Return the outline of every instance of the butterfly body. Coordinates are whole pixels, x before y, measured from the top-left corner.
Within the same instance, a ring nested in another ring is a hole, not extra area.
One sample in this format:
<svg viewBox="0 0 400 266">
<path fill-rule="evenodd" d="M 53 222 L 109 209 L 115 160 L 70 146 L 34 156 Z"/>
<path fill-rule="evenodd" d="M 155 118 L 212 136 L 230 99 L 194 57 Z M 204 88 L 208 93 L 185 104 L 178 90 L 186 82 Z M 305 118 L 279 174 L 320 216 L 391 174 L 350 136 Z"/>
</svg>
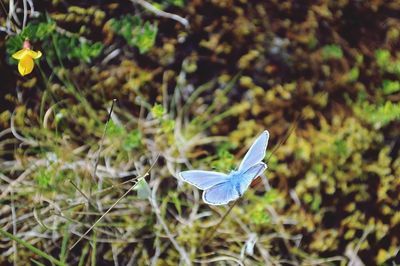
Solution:
<svg viewBox="0 0 400 266">
<path fill-rule="evenodd" d="M 231 171 L 228 178 L 231 185 L 237 192 L 239 196 L 240 197 L 241 197 L 245 189 L 243 185 L 243 173 L 239 171 L 235 170 L 237 171 L 233 170 L 235 171 Z"/>
<path fill-rule="evenodd" d="M 232 185 L 237 192 L 240 198 L 242 196 L 241 187 L 241 175 L 239 171 L 232 171 L 229 176 L 230 176 L 230 181 L 232 184 Z"/>
<path fill-rule="evenodd" d="M 264 131 L 254 142 L 245 156 L 237 170 L 234 170 L 227 174 L 212 171 L 194 170 L 184 171 L 179 173 L 181 179 L 195 186 L 200 189 L 204 190 L 203 195 L 203 201 L 212 205 L 221 205 L 226 204 L 241 197 L 248 188 L 253 180 L 267 168 L 266 164 L 262 162 L 265 156 L 269 135 L 268 131 Z"/>
</svg>

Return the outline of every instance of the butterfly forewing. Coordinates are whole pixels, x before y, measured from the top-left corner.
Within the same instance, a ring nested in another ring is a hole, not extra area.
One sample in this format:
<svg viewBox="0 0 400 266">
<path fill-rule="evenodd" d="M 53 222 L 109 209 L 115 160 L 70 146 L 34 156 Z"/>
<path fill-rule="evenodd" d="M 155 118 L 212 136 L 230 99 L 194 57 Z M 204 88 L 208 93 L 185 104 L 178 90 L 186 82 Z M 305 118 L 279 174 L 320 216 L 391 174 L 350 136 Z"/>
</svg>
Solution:
<svg viewBox="0 0 400 266">
<path fill-rule="evenodd" d="M 192 170 L 188 170 L 190 171 L 185 171 L 178 173 L 181 178 L 181 179 L 195 186 L 200 189 L 204 190 L 216 185 L 224 182 L 227 181 L 228 177 L 226 174 L 212 171 Z"/>
<path fill-rule="evenodd" d="M 211 187 L 203 192 L 203 199 L 207 204 L 218 205 L 226 204 L 237 199 L 244 194 L 245 191 L 247 190 L 253 179 L 263 172 L 264 172 L 267 167 L 265 163 L 261 162 L 252 166 L 247 170 L 236 174 L 235 178 L 229 178 L 227 181 Z"/>
<path fill-rule="evenodd" d="M 261 162 L 264 158 L 266 154 L 266 150 L 268 142 L 269 137 L 269 133 L 266 129 L 254 142 L 247 153 L 246 154 L 240 165 L 238 170 L 240 171 L 244 171 L 248 169 L 252 166 L 256 164 Z"/>
<path fill-rule="evenodd" d="M 221 205 L 226 204 L 239 198 L 247 190 L 254 178 L 261 174 L 267 168 L 266 164 L 262 162 L 265 156 L 269 137 L 268 131 L 264 131 L 254 142 L 246 154 L 239 167 L 238 170 L 233 172 L 229 175 L 222 173 L 212 171 L 192 170 L 180 172 L 179 175 L 181 179 L 195 186 L 200 189 L 204 190 L 203 195 L 203 201 L 208 204 L 215 205 Z"/>
</svg>

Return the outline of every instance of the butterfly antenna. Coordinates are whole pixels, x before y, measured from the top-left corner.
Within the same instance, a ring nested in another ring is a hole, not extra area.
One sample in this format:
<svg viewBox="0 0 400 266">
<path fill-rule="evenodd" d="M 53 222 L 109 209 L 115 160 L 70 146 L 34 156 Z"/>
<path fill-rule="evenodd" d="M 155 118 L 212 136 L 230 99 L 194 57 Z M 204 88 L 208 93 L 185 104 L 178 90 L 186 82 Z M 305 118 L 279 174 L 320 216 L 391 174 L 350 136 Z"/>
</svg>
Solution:
<svg viewBox="0 0 400 266">
<path fill-rule="evenodd" d="M 298 115 L 294 122 L 293 123 L 291 127 L 285 136 L 274 148 L 269 156 L 268 155 L 267 162 L 269 161 L 269 160 L 272 156 L 278 149 L 281 146 L 286 142 L 297 126 L 299 121 L 300 121 L 303 116 L 304 115 Z"/>
<path fill-rule="evenodd" d="M 216 231 L 232 210 L 242 198 L 241 196 L 240 198 L 233 202 L 233 203 L 225 213 L 220 220 L 213 228 L 208 235 L 207 233 L 204 239 L 203 243 L 207 243 L 214 235 Z M 280 146 L 284 144 L 293 132 L 295 128 L 296 128 L 298 123 L 301 119 L 303 115 L 298 115 L 288 132 L 285 136 L 274 148 L 267 160 L 267 162 Z"/>
<path fill-rule="evenodd" d="M 80 238 L 68 249 L 71 250 L 89 233 L 105 216 L 117 205 L 117 204 L 133 190 L 136 186 L 139 180 L 148 176 L 150 172 L 157 162 L 159 158 L 160 154 L 157 154 L 157 156 L 152 164 L 145 174 L 142 175 L 137 177 L 133 182 L 134 182 L 132 186 L 119 198 L 111 205 L 107 211 L 103 213 L 101 217 L 89 228 L 87 230 L 84 234 L 80 236 Z"/>
</svg>

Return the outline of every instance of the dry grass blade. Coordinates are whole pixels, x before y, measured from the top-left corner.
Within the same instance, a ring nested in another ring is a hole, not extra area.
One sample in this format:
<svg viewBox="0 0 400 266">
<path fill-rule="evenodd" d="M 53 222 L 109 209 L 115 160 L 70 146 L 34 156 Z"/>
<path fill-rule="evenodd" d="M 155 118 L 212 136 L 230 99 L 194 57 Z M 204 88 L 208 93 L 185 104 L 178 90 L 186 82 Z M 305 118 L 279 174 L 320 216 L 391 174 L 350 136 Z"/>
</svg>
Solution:
<svg viewBox="0 0 400 266">
<path fill-rule="evenodd" d="M 117 99 L 113 99 L 108 116 L 106 122 L 101 140 L 100 141 L 100 146 L 96 158 L 93 171 L 93 178 L 97 177 L 96 176 L 96 173 L 99 162 L 99 158 L 103 147 L 105 136 L 106 135 L 109 122 L 110 121 L 113 110 L 116 100 Z"/>
<path fill-rule="evenodd" d="M 30 250 L 34 253 L 48 260 L 52 263 L 56 265 L 65 265 L 65 264 L 48 254 L 35 247 L 29 243 L 7 232 L 0 228 L 0 234 L 7 238 L 9 238 L 13 240 Z"/>
<path fill-rule="evenodd" d="M 207 243 L 210 239 L 211 240 L 214 235 L 216 231 L 222 223 L 230 213 L 232 210 L 242 198 L 240 198 L 233 202 L 233 203 L 225 213 L 220 220 L 213 228 L 208 235 L 207 233 L 206 236 L 204 239 L 203 243 Z"/>
<path fill-rule="evenodd" d="M 102 216 L 81 236 L 80 237 L 69 249 L 70 250 L 72 250 L 88 233 L 105 217 L 116 205 L 134 189 L 138 182 L 137 181 L 141 179 L 142 178 L 144 178 L 149 175 L 150 172 L 157 162 L 159 157 L 159 155 L 158 154 L 155 160 L 151 166 L 146 172 L 146 173 L 141 176 L 137 177 L 136 181 L 121 197 L 114 202 L 106 212 L 104 212 Z"/>
<path fill-rule="evenodd" d="M 136 3 L 142 6 L 146 9 L 158 16 L 168 18 L 177 21 L 183 25 L 187 28 L 189 27 L 189 23 L 187 19 L 181 17 L 175 14 L 172 14 L 161 10 L 155 7 L 149 3 L 143 0 L 131 0 L 131 2 Z"/>
</svg>

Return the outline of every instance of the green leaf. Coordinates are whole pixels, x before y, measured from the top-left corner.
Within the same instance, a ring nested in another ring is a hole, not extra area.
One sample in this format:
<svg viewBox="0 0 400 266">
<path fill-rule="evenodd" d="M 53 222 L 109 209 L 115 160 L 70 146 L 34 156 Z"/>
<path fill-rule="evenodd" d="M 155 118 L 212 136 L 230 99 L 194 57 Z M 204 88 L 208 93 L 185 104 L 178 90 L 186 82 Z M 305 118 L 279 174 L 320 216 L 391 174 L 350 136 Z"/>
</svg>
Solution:
<svg viewBox="0 0 400 266">
<path fill-rule="evenodd" d="M 60 256 L 60 260 L 64 263 L 65 263 L 67 259 L 68 249 L 68 242 L 70 238 L 71 234 L 69 230 L 69 223 L 67 223 L 67 225 L 64 229 L 64 233 L 62 242 Z"/>
<path fill-rule="evenodd" d="M 311 209 L 314 211 L 318 211 L 320 208 L 320 204 L 321 206 L 322 199 L 320 194 L 314 194 L 313 201 L 312 199 L 311 205 Z"/>
<path fill-rule="evenodd" d="M 254 224 L 259 225 L 264 225 L 270 223 L 271 219 L 269 215 L 267 210 L 265 209 L 263 205 L 257 205 L 251 210 L 250 214 L 251 220 Z"/>
<path fill-rule="evenodd" d="M 174 190 L 173 192 L 170 192 L 169 194 L 175 207 L 177 210 L 179 215 L 182 215 L 182 211 L 181 202 L 178 197 L 178 192 L 177 194 Z"/>
<path fill-rule="evenodd" d="M 146 22 L 142 30 L 141 34 L 138 34 L 137 38 L 136 45 L 139 49 L 140 53 L 142 54 L 146 52 L 152 48 L 154 46 L 157 33 L 158 29 L 156 25 L 152 25 L 148 22 Z"/>
<path fill-rule="evenodd" d="M 139 16 L 132 16 L 128 15 L 123 17 L 119 19 L 111 19 L 111 27 L 114 32 L 118 35 L 124 38 L 128 45 L 132 47 L 137 47 L 141 54 L 145 53 L 151 49 L 154 46 L 158 30 L 157 24 L 152 24 L 147 21 L 144 23 Z"/>
<path fill-rule="evenodd" d="M 47 22 L 33 23 L 29 23 L 20 34 L 9 38 L 6 43 L 6 50 L 8 55 L 10 56 L 22 48 L 24 39 L 28 39 L 33 42 L 41 43 L 41 47 L 34 50 L 41 50 L 45 55 L 48 58 L 52 61 L 58 61 L 66 58 L 82 60 L 85 62 L 90 63 L 92 59 L 98 57 L 103 50 L 103 46 L 100 42 L 92 43 L 88 41 L 86 42 L 81 41 L 78 34 L 71 36 L 67 36 L 56 31 L 57 24 L 53 21 L 45 21 Z M 15 64 L 18 62 L 10 58 L 8 63 Z"/>
<path fill-rule="evenodd" d="M 161 125 L 163 132 L 167 134 L 168 133 L 173 132 L 173 131 L 175 127 L 175 121 L 171 119 L 166 119 L 164 120 L 163 120 Z"/>
<path fill-rule="evenodd" d="M 263 199 L 266 204 L 271 204 L 278 200 L 278 193 L 275 189 L 271 189 L 264 194 L 264 199 Z"/>
<path fill-rule="evenodd" d="M 24 39 L 20 36 L 18 35 L 14 36 L 11 36 L 6 42 L 6 52 L 8 56 L 7 60 L 9 64 L 17 64 L 18 62 L 18 60 L 16 60 L 11 57 L 14 53 L 18 51 L 22 48 Z"/>
<path fill-rule="evenodd" d="M 121 126 L 116 124 L 113 120 L 110 120 L 108 124 L 107 131 L 107 135 L 111 137 L 119 137 L 125 134 L 126 131 L 125 131 L 124 127 Z"/>
<path fill-rule="evenodd" d="M 53 174 L 46 168 L 42 167 L 40 168 L 39 168 L 34 177 L 35 180 L 40 189 L 46 189 L 50 188 L 51 183 Z"/>
<path fill-rule="evenodd" d="M 333 143 L 335 144 L 336 152 L 336 153 L 340 155 L 339 156 L 343 157 L 341 156 L 346 156 L 348 152 L 348 150 L 346 142 L 343 140 L 337 140 Z"/>
<path fill-rule="evenodd" d="M 67 265 L 62 262 L 58 260 L 50 255 L 44 252 L 27 242 L 5 231 L 1 228 L 0 229 L 0 234 L 4 236 L 5 237 L 17 242 L 19 244 L 23 246 L 39 256 L 40 256 L 57 265 L 63 265 L 61 266 Z"/>
<path fill-rule="evenodd" d="M 358 103 L 355 105 L 353 107 L 354 112 L 362 119 L 372 124 L 377 128 L 381 128 L 391 122 L 400 119 L 400 103 L 394 103 L 390 101 L 387 101 L 383 104 L 371 104 L 367 102 Z"/>
<path fill-rule="evenodd" d="M 103 48 L 102 44 L 98 42 L 92 44 L 88 42 L 80 42 L 75 39 L 75 43 L 74 41 L 71 46 L 71 51 L 69 55 L 70 58 L 83 59 L 84 62 L 90 63 L 92 58 L 96 58 L 101 52 Z"/>
<path fill-rule="evenodd" d="M 140 147 L 140 146 L 142 142 L 142 136 L 141 132 L 137 129 L 130 132 L 127 137 L 124 141 L 123 147 L 126 151 L 130 151 L 136 148 Z"/>
<path fill-rule="evenodd" d="M 347 74 L 347 78 L 349 82 L 353 82 L 357 80 L 359 76 L 359 74 L 360 72 L 358 67 L 353 67 Z"/>
<path fill-rule="evenodd" d="M 391 55 L 390 56 L 390 51 L 389 51 L 385 49 L 379 49 L 375 51 L 375 58 L 377 62 L 377 64 L 381 67 L 386 67 L 386 65 L 390 63 L 390 59 Z"/>
<path fill-rule="evenodd" d="M 148 184 L 144 178 L 141 178 L 138 182 L 134 189 L 136 192 L 137 190 L 137 194 L 139 198 L 140 199 L 147 199 L 149 198 L 151 194 L 151 190 Z"/>
<path fill-rule="evenodd" d="M 85 262 L 86 256 L 89 251 L 89 244 L 86 243 L 81 253 L 79 261 L 78 266 L 83 266 Z"/>
<path fill-rule="evenodd" d="M 36 260 L 31 258 L 30 260 L 35 264 L 39 266 L 44 266 L 46 265 Z"/>
<path fill-rule="evenodd" d="M 398 81 L 384 80 L 382 86 L 383 84 L 382 90 L 383 88 L 383 93 L 386 95 L 398 92 L 399 90 L 400 92 L 400 82 Z"/>
<path fill-rule="evenodd" d="M 151 111 L 152 115 L 156 118 L 161 119 L 163 116 L 165 112 L 165 111 L 162 105 L 158 104 L 156 104 L 152 107 Z"/>
<path fill-rule="evenodd" d="M 328 59 L 339 59 L 343 57 L 343 52 L 340 46 L 339 46 L 335 44 L 330 44 L 332 45 L 327 45 L 322 48 L 322 55 L 323 59 L 327 60 Z"/>
</svg>

